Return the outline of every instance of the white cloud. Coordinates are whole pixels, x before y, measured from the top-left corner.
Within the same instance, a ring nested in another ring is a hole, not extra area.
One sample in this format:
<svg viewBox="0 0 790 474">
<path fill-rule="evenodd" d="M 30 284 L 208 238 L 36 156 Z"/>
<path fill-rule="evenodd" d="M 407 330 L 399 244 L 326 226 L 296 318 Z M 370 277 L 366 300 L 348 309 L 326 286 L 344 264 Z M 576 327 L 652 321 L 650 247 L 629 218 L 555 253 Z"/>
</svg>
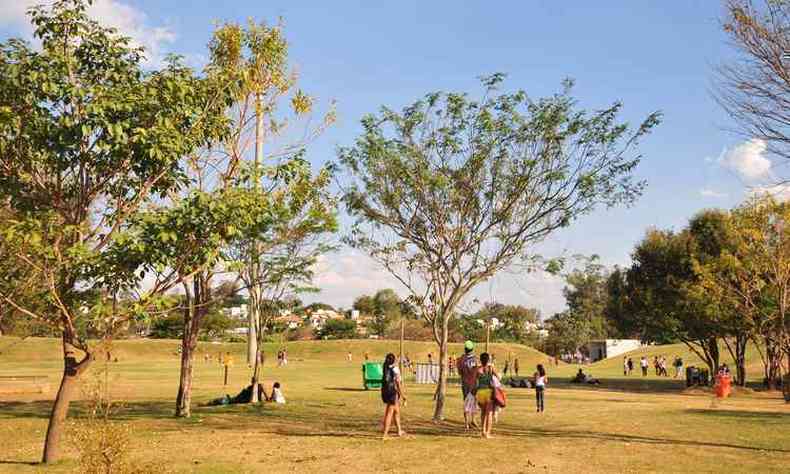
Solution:
<svg viewBox="0 0 790 474">
<path fill-rule="evenodd" d="M 341 252 L 320 258 L 315 268 L 316 276 L 314 283 L 322 292 L 312 295 L 304 295 L 305 302 L 323 301 L 336 307 L 350 308 L 356 297 L 366 294 L 370 295 L 381 289 L 390 288 L 394 290 L 403 298 L 407 295 L 402 285 L 375 262 L 364 254 L 344 248 Z M 516 304 L 539 309 L 545 319 L 566 308 L 562 292 L 564 281 L 559 277 L 543 272 L 522 273 L 510 272 L 502 272 L 491 281 L 482 283 L 470 292 L 460 310 L 464 311 L 474 311 L 479 307 L 471 301 L 476 299 L 482 304 L 493 301 L 509 304 Z"/>
<path fill-rule="evenodd" d="M 771 162 L 765 155 L 767 145 L 765 141 L 760 139 L 755 138 L 742 143 L 731 149 L 724 151 L 718 161 L 721 165 L 734 171 L 744 178 L 751 181 L 769 177 L 771 173 Z"/>
<path fill-rule="evenodd" d="M 726 193 L 719 192 L 715 190 L 708 188 L 704 188 L 699 191 L 700 196 L 704 197 L 713 198 L 723 198 L 728 197 Z"/>
<path fill-rule="evenodd" d="M 175 41 L 176 37 L 175 33 L 167 27 L 149 25 L 148 18 L 144 12 L 118 0 L 95 0 L 88 10 L 88 14 L 103 25 L 116 28 L 120 34 L 131 38 L 133 46 L 143 46 L 146 51 L 146 65 L 153 67 L 159 66 L 166 54 L 166 45 Z M 33 29 L 26 12 L 31 7 L 41 3 L 48 3 L 41 0 L 0 0 L 0 25 L 7 25 L 17 28 L 24 34 L 31 36 Z"/>
</svg>

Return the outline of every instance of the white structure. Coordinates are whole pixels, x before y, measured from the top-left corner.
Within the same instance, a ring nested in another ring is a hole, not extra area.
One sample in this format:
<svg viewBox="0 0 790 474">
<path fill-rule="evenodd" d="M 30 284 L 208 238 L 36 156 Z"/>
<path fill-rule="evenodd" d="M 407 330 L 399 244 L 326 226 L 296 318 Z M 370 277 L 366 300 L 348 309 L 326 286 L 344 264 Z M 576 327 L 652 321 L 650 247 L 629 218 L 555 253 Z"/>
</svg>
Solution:
<svg viewBox="0 0 790 474">
<path fill-rule="evenodd" d="M 358 310 L 352 310 L 350 314 L 350 318 L 355 321 L 356 321 L 359 319 L 360 315 L 360 311 Z"/>
<path fill-rule="evenodd" d="M 440 366 L 438 364 L 416 363 L 415 366 L 416 383 L 421 384 L 434 384 L 438 383 Z"/>
<path fill-rule="evenodd" d="M 639 340 L 633 339 L 608 339 L 604 340 L 590 341 L 587 345 L 590 359 L 593 361 L 614 357 L 640 348 L 643 344 Z"/>
</svg>

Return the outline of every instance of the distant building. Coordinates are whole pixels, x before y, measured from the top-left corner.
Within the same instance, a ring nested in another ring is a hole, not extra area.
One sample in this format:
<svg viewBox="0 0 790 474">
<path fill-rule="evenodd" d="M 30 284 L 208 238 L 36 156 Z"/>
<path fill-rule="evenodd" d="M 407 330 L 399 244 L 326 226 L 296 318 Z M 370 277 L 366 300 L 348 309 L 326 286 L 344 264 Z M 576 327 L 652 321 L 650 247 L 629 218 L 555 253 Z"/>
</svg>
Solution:
<svg viewBox="0 0 790 474">
<path fill-rule="evenodd" d="M 282 324 L 289 329 L 296 329 L 302 326 L 304 322 L 302 317 L 292 314 L 288 313 L 284 314 L 280 313 L 282 314 L 276 318 L 275 317 L 275 322 Z"/>
<path fill-rule="evenodd" d="M 603 340 L 590 341 L 586 346 L 590 359 L 594 361 L 614 357 L 640 348 L 643 344 L 639 340 L 633 339 L 607 339 Z"/>
<path fill-rule="evenodd" d="M 322 329 L 326 321 L 332 319 L 345 319 L 344 315 L 335 311 L 326 309 L 320 309 L 308 313 L 308 319 L 309 323 L 314 329 L 318 330 Z"/>
</svg>

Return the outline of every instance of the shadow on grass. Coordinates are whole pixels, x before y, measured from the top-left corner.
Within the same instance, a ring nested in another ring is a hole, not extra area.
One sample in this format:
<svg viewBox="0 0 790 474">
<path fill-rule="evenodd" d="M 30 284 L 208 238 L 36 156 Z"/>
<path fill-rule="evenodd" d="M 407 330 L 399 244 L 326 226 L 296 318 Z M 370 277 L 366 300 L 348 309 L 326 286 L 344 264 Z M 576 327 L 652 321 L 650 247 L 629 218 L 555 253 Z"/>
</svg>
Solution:
<svg viewBox="0 0 790 474">
<path fill-rule="evenodd" d="M 363 388 L 358 388 L 338 387 L 324 387 L 323 390 L 334 391 L 355 392 L 360 392 L 375 391 L 379 389 L 375 389 L 367 390 Z"/>
<path fill-rule="evenodd" d="M 762 424 L 785 424 L 790 422 L 790 412 L 747 411 L 721 409 L 714 408 L 710 409 L 688 409 L 684 411 L 690 414 L 707 416 L 712 417 L 717 417 L 734 418 L 752 421 L 756 421 Z"/>
<path fill-rule="evenodd" d="M 19 465 L 36 466 L 40 464 L 41 463 L 36 462 L 16 461 L 14 461 L 0 460 L 0 465 Z"/>
</svg>

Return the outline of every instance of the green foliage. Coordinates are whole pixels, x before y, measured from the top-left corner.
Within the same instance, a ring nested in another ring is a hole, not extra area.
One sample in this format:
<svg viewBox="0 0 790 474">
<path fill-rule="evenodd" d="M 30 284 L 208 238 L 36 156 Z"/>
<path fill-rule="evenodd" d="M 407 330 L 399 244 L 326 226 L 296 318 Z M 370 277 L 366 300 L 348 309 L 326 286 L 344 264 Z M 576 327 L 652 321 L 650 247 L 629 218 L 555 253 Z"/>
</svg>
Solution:
<svg viewBox="0 0 790 474">
<path fill-rule="evenodd" d="M 322 339 L 353 339 L 357 337 L 357 324 L 355 321 L 348 319 L 328 319 L 318 333 L 318 337 Z"/>
<path fill-rule="evenodd" d="M 2 205 L 13 211 L 11 219 L 3 223 L 2 253 L 31 278 L 46 283 L 38 288 L 30 287 L 37 305 L 26 308 L 39 319 L 72 335 L 79 325 L 74 321 L 92 318 L 109 330 L 119 325 L 107 319 L 126 319 L 131 316 L 114 313 L 95 293 L 129 287 L 130 269 L 106 264 L 108 245 L 134 212 L 155 196 L 162 197 L 185 183 L 185 172 L 179 159 L 227 133 L 223 96 L 210 81 L 196 77 L 191 70 L 173 59 L 162 70 L 147 72 L 141 67 L 142 51 L 131 46 L 129 40 L 88 18 L 84 0 L 64 0 L 55 2 L 50 9 L 41 6 L 30 11 L 40 49 L 35 49 L 19 39 L 11 39 L 0 45 L 0 192 L 6 199 Z M 0 288 L 6 301 L 18 298 Z"/>
</svg>

